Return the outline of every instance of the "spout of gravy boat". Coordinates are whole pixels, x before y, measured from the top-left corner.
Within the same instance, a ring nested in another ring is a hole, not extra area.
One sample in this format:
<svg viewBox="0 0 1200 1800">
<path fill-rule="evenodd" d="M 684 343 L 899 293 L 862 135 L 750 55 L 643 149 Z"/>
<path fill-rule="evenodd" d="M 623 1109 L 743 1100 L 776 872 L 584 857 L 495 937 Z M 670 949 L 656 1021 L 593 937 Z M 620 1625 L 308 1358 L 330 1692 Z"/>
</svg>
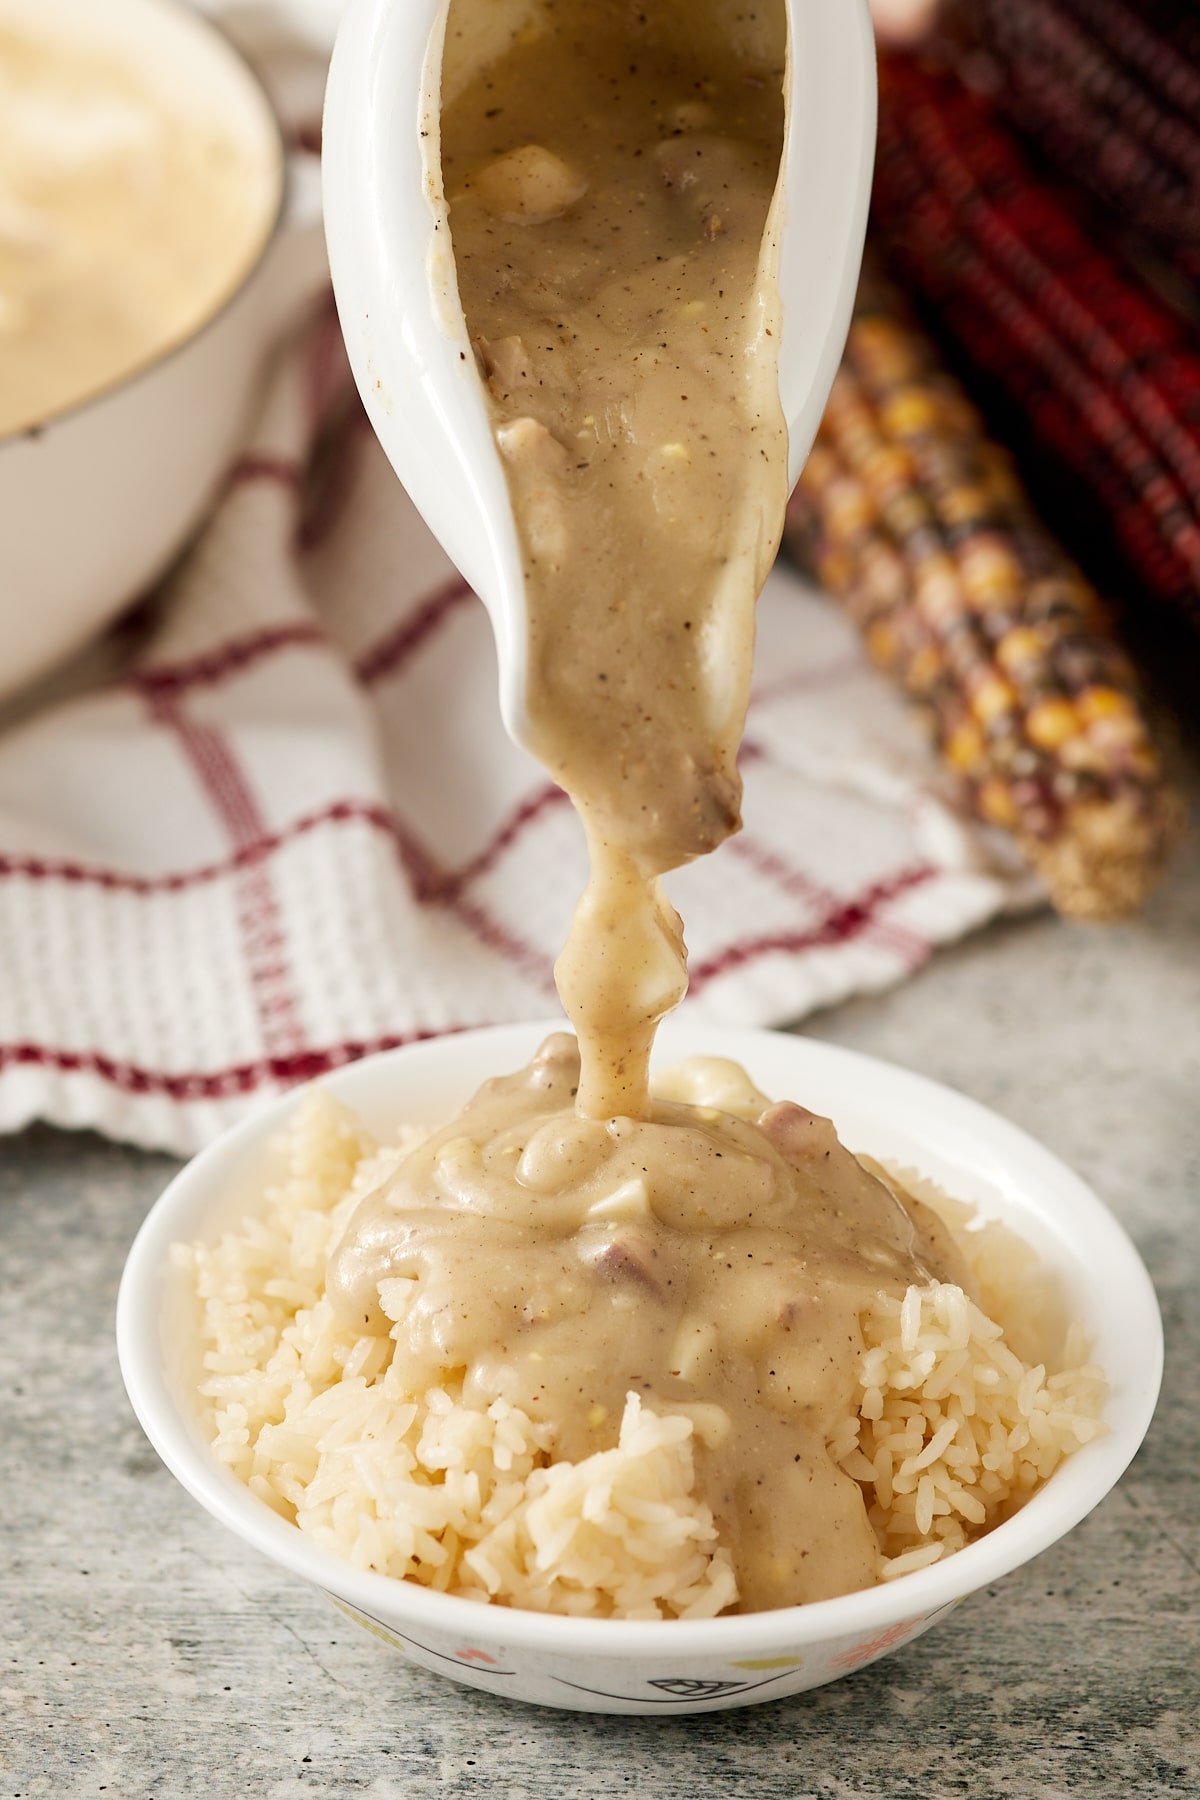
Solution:
<svg viewBox="0 0 1200 1800">
<path fill-rule="evenodd" d="M 352 0 L 339 31 L 329 74 L 323 140 L 325 220 L 333 284 L 351 366 L 371 422 L 395 471 L 435 536 L 487 607 L 497 643 L 502 717 L 512 738 L 526 742 L 527 620 L 521 553 L 510 499 L 462 311 L 440 173 L 440 84 L 442 45 L 449 0 Z M 779 385 L 789 432 L 789 474 L 795 480 L 814 439 L 845 342 L 859 272 L 873 165 L 876 113 L 874 48 L 867 0 L 787 0 L 789 39 L 786 133 L 778 223 L 778 275 L 784 310 Z M 497 44 L 538 0 L 496 0 Z"/>
</svg>

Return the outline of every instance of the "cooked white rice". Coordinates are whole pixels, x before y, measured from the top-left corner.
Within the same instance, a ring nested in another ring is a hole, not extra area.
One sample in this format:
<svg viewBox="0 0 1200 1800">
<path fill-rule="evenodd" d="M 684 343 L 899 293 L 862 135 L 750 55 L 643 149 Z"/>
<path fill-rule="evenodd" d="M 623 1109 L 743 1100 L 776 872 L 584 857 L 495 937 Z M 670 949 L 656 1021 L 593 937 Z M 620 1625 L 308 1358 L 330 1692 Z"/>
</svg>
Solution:
<svg viewBox="0 0 1200 1800">
<path fill-rule="evenodd" d="M 200 1305 L 201 1381 L 217 1454 L 257 1495 L 321 1544 L 358 1565 L 456 1594 L 558 1613 L 652 1619 L 712 1617 L 737 1600 L 733 1569 L 707 1506 L 694 1494 L 693 1416 L 654 1413 L 630 1394 L 616 1445 L 575 1464 L 553 1461 L 549 1431 L 504 1401 L 482 1409 L 464 1404 L 453 1379 L 421 1395 L 404 1390 L 388 1338 L 356 1337 L 338 1324 L 324 1288 L 325 1264 L 359 1198 L 379 1183 L 421 1134 L 410 1131 L 387 1150 L 374 1143 L 349 1111 L 318 1091 L 301 1103 L 280 1147 L 286 1178 L 266 1191 L 264 1207 L 213 1246 L 177 1246 L 176 1259 L 192 1273 Z M 956 1228 L 986 1312 L 956 1286 L 911 1287 L 902 1302 L 881 1293 L 861 1320 L 864 1345 L 856 1407 L 831 1439 L 830 1453 L 860 1485 L 880 1544 L 881 1580 L 937 1560 L 1015 1511 L 1071 1451 L 1102 1431 L 1103 1372 L 1085 1363 L 1082 1333 L 1057 1329 L 1031 1252 L 1001 1226 L 963 1230 L 970 1213 L 906 1177 Z M 406 1282 L 381 1288 L 383 1312 L 398 1312 Z"/>
</svg>

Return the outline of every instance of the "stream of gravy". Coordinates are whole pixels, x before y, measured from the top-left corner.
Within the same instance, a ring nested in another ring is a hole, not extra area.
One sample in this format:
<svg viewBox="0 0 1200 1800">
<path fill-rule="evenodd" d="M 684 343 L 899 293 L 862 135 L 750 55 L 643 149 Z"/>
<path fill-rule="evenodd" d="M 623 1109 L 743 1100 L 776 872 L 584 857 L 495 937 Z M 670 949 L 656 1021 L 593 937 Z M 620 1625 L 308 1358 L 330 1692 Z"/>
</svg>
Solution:
<svg viewBox="0 0 1200 1800">
<path fill-rule="evenodd" d="M 841 1146 L 830 1123 L 792 1104 L 772 1105 L 733 1064 L 701 1059 L 682 1066 L 651 1099 L 647 1063 L 656 1024 L 687 985 L 682 928 L 659 883 L 663 873 L 715 847 L 740 824 L 737 755 L 748 693 L 756 599 L 781 533 L 788 449 L 777 386 L 776 197 L 784 130 L 784 1 L 451 0 L 443 78 L 442 169 L 463 309 L 474 343 L 523 548 L 530 623 L 529 713 L 535 750 L 572 798 L 586 830 L 592 871 L 556 975 L 576 1035 L 551 1037 L 528 1069 L 489 1082 L 460 1116 L 420 1147 L 355 1213 L 328 1270 L 328 1292 L 347 1326 L 395 1337 L 395 1359 L 414 1394 L 459 1371 L 468 1404 L 505 1398 L 554 1431 L 554 1456 L 575 1461 L 614 1444 L 626 1394 L 693 1419 L 697 1483 L 732 1554 L 742 1609 L 772 1607 L 848 1592 L 875 1581 L 879 1552 L 858 1486 L 829 1457 L 827 1440 L 853 1408 L 862 1312 L 873 1296 L 938 1278 L 966 1282 L 962 1260 L 937 1218 L 893 1193 Z"/>
<path fill-rule="evenodd" d="M 513 10 L 509 46 L 477 68 L 481 0 L 452 0 L 447 27 L 441 132 L 442 169 L 463 310 L 476 346 L 520 532 L 530 621 L 528 705 L 532 748 L 571 796 L 587 831 L 592 874 L 556 971 L 560 995 L 582 1043 L 581 1110 L 596 1118 L 646 1112 L 653 1029 L 687 987 L 682 929 L 657 877 L 718 844 L 740 825 L 738 757 L 752 663 L 754 604 L 778 545 L 786 499 L 787 436 L 777 391 L 778 310 L 772 209 L 783 147 L 785 31 L 783 0 L 739 10 L 724 0 L 664 0 L 643 9 L 622 0 L 550 0 Z"/>
</svg>

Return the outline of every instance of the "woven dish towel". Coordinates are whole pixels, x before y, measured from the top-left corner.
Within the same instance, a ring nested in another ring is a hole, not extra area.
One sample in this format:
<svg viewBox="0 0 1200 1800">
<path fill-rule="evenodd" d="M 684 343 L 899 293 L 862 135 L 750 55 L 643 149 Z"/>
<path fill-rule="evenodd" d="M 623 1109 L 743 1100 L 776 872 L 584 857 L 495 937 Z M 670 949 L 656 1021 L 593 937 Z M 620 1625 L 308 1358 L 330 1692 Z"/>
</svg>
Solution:
<svg viewBox="0 0 1200 1800">
<path fill-rule="evenodd" d="M 190 1152 L 263 1098 L 370 1050 L 457 1028 L 555 1013 L 552 963 L 586 872 L 581 830 L 565 798 L 503 734 L 496 705 L 494 652 L 487 617 L 420 522 L 368 430 L 351 388 L 330 309 L 280 354 L 261 417 L 201 538 L 159 594 L 99 647 L 69 697 L 31 705 L 0 733 L 0 1129 L 40 1118 L 178 1152 Z M 739 1023 L 778 1023 L 907 975 L 941 944 L 1030 896 L 1027 879 L 939 796 L 937 772 L 910 715 L 864 662 L 855 635 L 833 606 L 780 566 L 761 601 L 758 676 L 745 747 L 745 832 L 669 881 L 691 944 L 692 1013 Z"/>
</svg>

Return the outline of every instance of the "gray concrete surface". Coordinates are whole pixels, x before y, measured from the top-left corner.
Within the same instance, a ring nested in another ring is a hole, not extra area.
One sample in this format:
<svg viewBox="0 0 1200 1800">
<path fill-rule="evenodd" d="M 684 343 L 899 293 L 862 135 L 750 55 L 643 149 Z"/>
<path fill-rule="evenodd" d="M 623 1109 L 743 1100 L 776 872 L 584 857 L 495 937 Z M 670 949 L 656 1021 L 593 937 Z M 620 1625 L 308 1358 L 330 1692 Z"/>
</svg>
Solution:
<svg viewBox="0 0 1200 1800">
<path fill-rule="evenodd" d="M 770 1707 L 677 1720 L 614 1721 L 514 1707 L 410 1667 L 339 1618 L 321 1598 L 235 1544 L 189 1500 L 160 1466 L 130 1415 L 115 1366 L 111 1317 L 124 1250 L 172 1165 L 88 1138 L 36 1130 L 0 1148 L 0 1800 L 110 1795 L 122 1800 L 301 1795 L 557 1800 L 628 1794 L 664 1800 L 880 1796 L 885 1800 L 1056 1800 L 1060 1796 L 1200 1795 L 1200 1585 L 1196 1429 L 1200 1391 L 1200 858 L 1194 845 L 1143 921 L 1105 934 L 1069 928 L 1047 917 L 994 929 L 940 959 L 904 989 L 809 1022 L 814 1034 L 894 1059 L 958 1086 L 1033 1131 L 1095 1183 L 1138 1241 L 1160 1292 L 1169 1337 L 1165 1394 L 1145 1447 L 1119 1489 L 1070 1538 L 902 1652 L 826 1689 Z"/>
</svg>

